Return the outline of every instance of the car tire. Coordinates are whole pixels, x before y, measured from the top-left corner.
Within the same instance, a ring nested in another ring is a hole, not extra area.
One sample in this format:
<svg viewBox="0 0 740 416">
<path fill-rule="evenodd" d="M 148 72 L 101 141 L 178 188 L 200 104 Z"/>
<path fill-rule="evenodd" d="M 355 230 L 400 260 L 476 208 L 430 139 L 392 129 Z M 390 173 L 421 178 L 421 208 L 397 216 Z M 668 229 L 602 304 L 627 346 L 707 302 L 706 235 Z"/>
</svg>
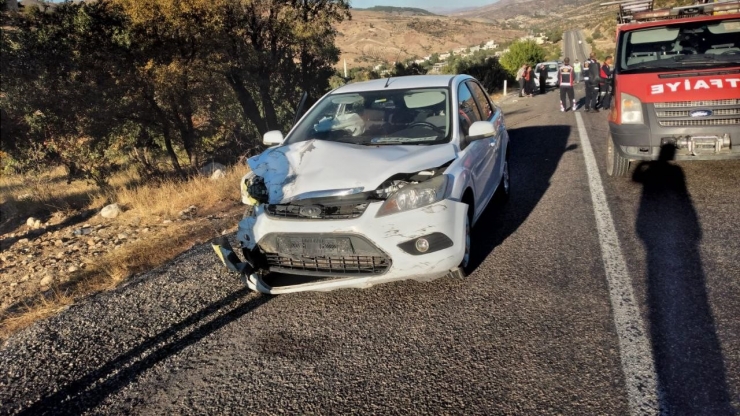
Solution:
<svg viewBox="0 0 740 416">
<path fill-rule="evenodd" d="M 607 153 L 606 168 L 608 176 L 617 177 L 624 177 L 628 175 L 630 164 L 630 160 L 621 156 L 617 150 L 613 139 L 610 132 L 607 138 Z"/>
<path fill-rule="evenodd" d="M 497 189 L 497 194 L 496 198 L 499 203 L 505 203 L 508 201 L 511 191 L 510 176 L 510 172 L 509 155 L 507 150 L 504 162 L 502 177 Z"/>
<path fill-rule="evenodd" d="M 461 277 L 467 277 L 472 273 L 470 260 L 471 256 L 472 236 L 471 217 L 471 213 L 473 208 L 470 204 L 468 207 L 468 212 L 465 216 L 465 250 L 463 258 L 458 268 Z"/>
</svg>

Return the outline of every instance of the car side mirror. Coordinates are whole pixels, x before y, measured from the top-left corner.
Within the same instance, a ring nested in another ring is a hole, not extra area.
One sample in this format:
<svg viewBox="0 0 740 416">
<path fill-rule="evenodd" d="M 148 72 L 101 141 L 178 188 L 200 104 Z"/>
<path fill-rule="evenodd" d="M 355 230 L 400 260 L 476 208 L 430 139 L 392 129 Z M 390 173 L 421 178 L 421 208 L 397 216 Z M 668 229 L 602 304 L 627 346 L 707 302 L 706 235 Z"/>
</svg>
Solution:
<svg viewBox="0 0 740 416">
<path fill-rule="evenodd" d="M 263 144 L 270 146 L 279 145 L 283 143 L 284 139 L 282 132 L 278 130 L 273 130 L 275 131 L 270 131 L 266 133 L 263 137 Z"/>
<path fill-rule="evenodd" d="M 471 142 L 473 141 L 491 138 L 495 135 L 495 129 L 492 123 L 487 121 L 476 121 L 470 126 L 467 141 Z"/>
</svg>

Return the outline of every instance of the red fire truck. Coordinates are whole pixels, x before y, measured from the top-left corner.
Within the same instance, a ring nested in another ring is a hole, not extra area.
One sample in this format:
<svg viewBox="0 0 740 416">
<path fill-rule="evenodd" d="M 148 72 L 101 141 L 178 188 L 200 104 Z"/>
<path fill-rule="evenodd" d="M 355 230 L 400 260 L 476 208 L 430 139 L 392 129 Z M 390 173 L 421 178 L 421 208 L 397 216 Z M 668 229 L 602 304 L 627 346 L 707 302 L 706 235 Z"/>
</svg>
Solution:
<svg viewBox="0 0 740 416">
<path fill-rule="evenodd" d="M 607 173 L 611 176 L 627 176 L 631 161 L 657 160 L 666 156 L 679 160 L 699 160 L 740 159 L 740 1 L 705 3 L 659 10 L 653 9 L 653 0 L 630 0 L 607 3 L 619 5 L 614 75 L 614 104 L 609 116 L 609 134 L 607 146 Z"/>
</svg>

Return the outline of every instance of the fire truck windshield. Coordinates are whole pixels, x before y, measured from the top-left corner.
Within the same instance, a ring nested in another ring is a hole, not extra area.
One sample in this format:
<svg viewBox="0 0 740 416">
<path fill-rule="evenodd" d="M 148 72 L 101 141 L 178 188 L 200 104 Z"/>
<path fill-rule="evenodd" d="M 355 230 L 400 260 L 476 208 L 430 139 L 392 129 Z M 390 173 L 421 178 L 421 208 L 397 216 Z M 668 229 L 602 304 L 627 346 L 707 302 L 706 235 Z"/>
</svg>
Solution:
<svg viewBox="0 0 740 416">
<path fill-rule="evenodd" d="M 740 65 L 740 18 L 705 22 L 675 21 L 664 26 L 626 31 L 620 35 L 618 57 L 616 68 L 617 72 L 634 73 L 655 72 L 669 70 L 698 69 L 710 67 L 726 67 Z"/>
</svg>

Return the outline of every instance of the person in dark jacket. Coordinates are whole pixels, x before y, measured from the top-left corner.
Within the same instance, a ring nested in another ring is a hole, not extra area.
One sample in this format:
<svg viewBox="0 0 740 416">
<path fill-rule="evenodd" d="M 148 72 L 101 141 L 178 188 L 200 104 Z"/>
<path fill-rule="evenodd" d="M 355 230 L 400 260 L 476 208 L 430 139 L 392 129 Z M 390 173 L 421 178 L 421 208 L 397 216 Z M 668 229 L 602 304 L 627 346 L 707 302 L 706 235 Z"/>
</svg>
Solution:
<svg viewBox="0 0 740 416">
<path fill-rule="evenodd" d="M 587 66 L 586 71 L 588 77 L 585 81 L 586 95 L 585 112 L 599 112 L 596 108 L 597 100 L 599 93 L 600 67 L 599 62 L 595 59 L 595 55 L 592 51 L 589 60 L 586 61 Z"/>
<path fill-rule="evenodd" d="M 605 110 L 611 109 L 610 108 L 612 97 L 613 80 L 611 68 L 612 60 L 612 56 L 607 56 L 604 61 L 601 67 L 600 73 L 600 77 L 602 81 L 599 85 L 601 93 L 600 107 Z"/>
<path fill-rule="evenodd" d="M 539 82 L 540 94 L 545 94 L 546 90 L 546 83 L 548 76 L 548 72 L 546 67 L 544 64 L 540 64 L 539 69 Z"/>
</svg>

